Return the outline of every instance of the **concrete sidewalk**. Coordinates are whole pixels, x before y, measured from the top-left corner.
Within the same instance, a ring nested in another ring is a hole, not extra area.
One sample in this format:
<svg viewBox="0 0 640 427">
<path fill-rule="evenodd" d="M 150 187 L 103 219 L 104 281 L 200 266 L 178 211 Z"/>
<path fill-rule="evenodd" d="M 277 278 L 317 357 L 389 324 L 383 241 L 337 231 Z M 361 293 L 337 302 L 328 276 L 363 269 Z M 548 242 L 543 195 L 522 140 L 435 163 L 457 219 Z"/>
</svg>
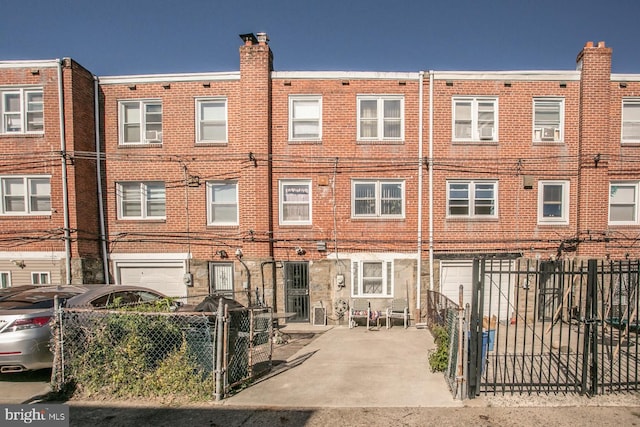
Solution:
<svg viewBox="0 0 640 427">
<path fill-rule="evenodd" d="M 350 329 L 345 326 L 337 326 L 326 331 L 288 359 L 286 363 L 278 366 L 265 378 L 223 401 L 223 405 L 309 408 L 323 407 L 461 407 L 464 403 L 453 399 L 442 373 L 431 373 L 428 362 L 428 351 L 436 347 L 429 331 L 424 329 L 394 327 L 390 329 L 368 330 L 363 326 Z"/>
</svg>

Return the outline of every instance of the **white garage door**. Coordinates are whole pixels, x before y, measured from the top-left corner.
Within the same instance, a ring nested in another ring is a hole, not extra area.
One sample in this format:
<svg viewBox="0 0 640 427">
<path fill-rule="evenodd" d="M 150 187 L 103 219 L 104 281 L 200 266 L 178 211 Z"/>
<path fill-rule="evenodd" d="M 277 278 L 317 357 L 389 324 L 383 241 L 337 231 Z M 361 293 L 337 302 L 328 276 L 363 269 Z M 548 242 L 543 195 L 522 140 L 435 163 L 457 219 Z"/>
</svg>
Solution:
<svg viewBox="0 0 640 427">
<path fill-rule="evenodd" d="M 463 305 L 472 304 L 472 261 L 442 261 L 440 273 L 441 283 L 441 292 L 448 298 L 457 303 L 459 302 L 459 286 L 463 284 Z M 484 313 L 489 313 L 494 314 L 501 320 L 506 320 L 510 318 L 511 312 L 515 310 L 508 308 L 514 304 L 513 293 L 513 284 L 508 283 L 509 277 L 507 273 L 499 275 L 494 275 L 491 282 L 489 276 L 485 277 Z M 503 260 L 502 267 L 507 272 L 510 263 Z"/>
<path fill-rule="evenodd" d="M 117 268 L 119 279 L 118 284 L 138 285 L 154 289 L 172 297 L 181 297 L 186 295 L 186 288 L 183 280 L 184 270 L 181 264 L 180 266 L 170 265 L 154 266 L 118 264 Z"/>
</svg>

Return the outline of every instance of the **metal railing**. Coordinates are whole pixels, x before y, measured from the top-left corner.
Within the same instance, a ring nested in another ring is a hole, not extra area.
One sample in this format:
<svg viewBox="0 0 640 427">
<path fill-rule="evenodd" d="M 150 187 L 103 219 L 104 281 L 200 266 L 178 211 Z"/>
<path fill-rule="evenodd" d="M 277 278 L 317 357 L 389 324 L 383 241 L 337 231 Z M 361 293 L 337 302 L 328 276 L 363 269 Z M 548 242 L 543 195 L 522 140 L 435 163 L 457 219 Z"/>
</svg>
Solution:
<svg viewBox="0 0 640 427">
<path fill-rule="evenodd" d="M 428 326 L 435 338 L 440 340 L 444 336 L 448 341 L 446 348 L 441 348 L 443 343 L 437 342 L 438 349 L 434 351 L 446 351 L 447 362 L 444 375 L 453 396 L 458 399 L 466 398 L 466 389 L 464 385 L 466 352 L 467 346 L 465 340 L 465 316 L 460 306 L 442 294 L 432 291 L 427 291 L 426 317 Z"/>
</svg>

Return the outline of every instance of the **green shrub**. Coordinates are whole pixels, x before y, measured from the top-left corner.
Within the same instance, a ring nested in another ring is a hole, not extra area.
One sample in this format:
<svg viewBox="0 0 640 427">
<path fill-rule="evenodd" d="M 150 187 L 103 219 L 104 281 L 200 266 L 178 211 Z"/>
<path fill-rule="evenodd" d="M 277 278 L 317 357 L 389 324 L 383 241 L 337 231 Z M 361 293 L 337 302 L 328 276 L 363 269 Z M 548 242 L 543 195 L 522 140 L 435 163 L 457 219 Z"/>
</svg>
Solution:
<svg viewBox="0 0 640 427">
<path fill-rule="evenodd" d="M 434 336 L 434 340 L 436 344 L 437 348 L 430 353 L 428 359 L 432 372 L 443 372 L 447 369 L 449 361 L 449 347 L 450 339 L 448 330 L 442 326 L 437 325 L 431 328 L 432 335 Z"/>
<path fill-rule="evenodd" d="M 74 381 L 78 394 L 117 398 L 162 397 L 178 397 L 182 399 L 197 400 L 210 399 L 214 392 L 213 369 L 213 343 L 195 343 L 200 345 L 194 353 L 194 326 L 179 317 L 163 315 L 149 315 L 127 311 L 119 313 L 105 312 L 90 312 L 84 317 L 67 323 L 66 335 L 73 338 L 73 342 L 67 342 L 65 350 L 68 369 L 68 378 Z M 194 325 L 207 330 L 199 334 L 210 338 L 208 323 Z"/>
<path fill-rule="evenodd" d="M 206 374 L 206 372 L 200 369 L 194 355 L 190 353 L 186 341 L 184 341 L 181 347 L 170 354 L 158 365 L 157 369 L 148 373 L 144 379 L 144 394 L 149 396 L 172 397 L 182 398 L 186 397 L 190 400 L 202 400 L 211 399 L 214 388 L 214 377 L 212 373 Z"/>
</svg>

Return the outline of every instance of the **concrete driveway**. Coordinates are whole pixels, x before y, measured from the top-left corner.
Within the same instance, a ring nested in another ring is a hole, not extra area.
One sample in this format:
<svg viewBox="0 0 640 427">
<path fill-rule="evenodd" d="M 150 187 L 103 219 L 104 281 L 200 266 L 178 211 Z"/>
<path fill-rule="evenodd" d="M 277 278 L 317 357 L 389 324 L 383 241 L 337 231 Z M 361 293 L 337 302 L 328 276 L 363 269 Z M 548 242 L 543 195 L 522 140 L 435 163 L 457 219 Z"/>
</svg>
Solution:
<svg viewBox="0 0 640 427">
<path fill-rule="evenodd" d="M 42 370 L 0 375 L 0 403 L 5 404 L 19 404 L 31 402 L 36 398 L 47 395 L 51 390 L 50 382 L 51 380 L 51 369 L 44 369 Z"/>
<path fill-rule="evenodd" d="M 368 330 L 364 327 L 349 328 L 345 326 L 338 326 L 328 330 L 289 358 L 286 363 L 276 367 L 275 371 L 265 378 L 223 401 L 223 405 L 312 408 L 321 407 L 461 407 L 463 402 L 454 400 L 447 386 L 442 373 L 431 373 L 428 362 L 428 351 L 436 348 L 429 330 L 412 328 L 405 329 L 397 326 L 390 329 Z"/>
</svg>

